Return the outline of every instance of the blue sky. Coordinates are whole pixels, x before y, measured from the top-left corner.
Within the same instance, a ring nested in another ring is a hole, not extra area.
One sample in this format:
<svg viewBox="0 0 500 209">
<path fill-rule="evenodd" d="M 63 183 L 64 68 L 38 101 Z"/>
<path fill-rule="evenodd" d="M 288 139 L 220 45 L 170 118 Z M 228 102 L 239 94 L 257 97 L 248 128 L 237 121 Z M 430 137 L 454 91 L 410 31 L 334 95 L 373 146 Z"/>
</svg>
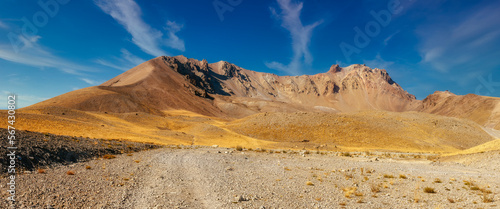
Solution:
<svg viewBox="0 0 500 209">
<path fill-rule="evenodd" d="M 332 64 L 346 65 L 363 63 L 370 67 L 387 69 L 392 78 L 406 90 L 421 99 L 437 90 L 449 90 L 457 94 L 473 93 L 500 97 L 500 5 L 500 1 L 489 0 L 477 1 L 411 0 L 366 0 L 336 1 L 312 0 L 308 1 L 288 0 L 190 0 L 183 1 L 123 0 L 42 0 L 38 1 L 18 0 L 2 0 L 0 4 L 0 102 L 6 104 L 7 94 L 16 93 L 22 107 L 74 90 L 99 84 L 145 61 L 161 55 L 175 56 L 181 54 L 191 58 L 206 59 L 210 62 L 225 60 L 250 70 L 286 75 L 314 74 L 326 72 Z"/>
</svg>

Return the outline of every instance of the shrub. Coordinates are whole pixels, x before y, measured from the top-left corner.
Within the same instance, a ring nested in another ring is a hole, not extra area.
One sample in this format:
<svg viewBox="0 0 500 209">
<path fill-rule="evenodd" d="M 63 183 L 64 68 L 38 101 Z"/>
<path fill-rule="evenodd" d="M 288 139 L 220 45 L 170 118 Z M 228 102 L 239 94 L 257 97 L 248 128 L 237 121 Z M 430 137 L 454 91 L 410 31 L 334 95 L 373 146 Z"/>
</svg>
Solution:
<svg viewBox="0 0 500 209">
<path fill-rule="evenodd" d="M 407 179 L 407 176 L 403 174 L 401 174 L 400 173 L 399 178 L 403 179 Z"/>
<path fill-rule="evenodd" d="M 41 174 L 45 173 L 47 172 L 43 169 L 38 169 L 37 172 Z"/>
<path fill-rule="evenodd" d="M 88 170 L 91 169 L 91 166 L 87 165 L 85 168 Z"/>
<path fill-rule="evenodd" d="M 242 151 L 243 150 L 242 146 L 238 145 L 237 147 L 236 145 L 236 150 L 238 151 Z"/>
<path fill-rule="evenodd" d="M 384 174 L 384 176 L 382 177 L 387 178 L 394 178 L 394 176 L 392 175 Z"/>
<path fill-rule="evenodd" d="M 107 154 L 105 155 L 101 158 L 106 159 L 113 159 L 117 157 L 115 155 Z"/>
<path fill-rule="evenodd" d="M 482 196 L 483 203 L 489 203 L 494 202 L 493 197 L 489 195 L 488 195 L 485 193 L 483 193 L 483 198 Z"/>
<path fill-rule="evenodd" d="M 424 190 L 425 193 L 436 193 L 436 190 L 435 192 L 434 188 L 429 187 L 425 187 Z"/>
<path fill-rule="evenodd" d="M 442 183 L 442 181 L 438 178 L 437 177 L 434 181 L 434 183 Z"/>
<path fill-rule="evenodd" d="M 67 171 L 67 175 L 75 175 L 75 172 L 73 171 Z"/>
</svg>

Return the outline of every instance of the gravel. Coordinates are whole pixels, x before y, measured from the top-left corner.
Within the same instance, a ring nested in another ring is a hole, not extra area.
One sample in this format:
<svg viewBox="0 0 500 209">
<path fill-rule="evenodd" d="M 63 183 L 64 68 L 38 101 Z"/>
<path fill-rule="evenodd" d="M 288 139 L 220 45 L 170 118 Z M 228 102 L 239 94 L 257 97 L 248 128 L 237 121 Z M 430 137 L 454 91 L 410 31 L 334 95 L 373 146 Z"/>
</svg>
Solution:
<svg viewBox="0 0 500 209">
<path fill-rule="evenodd" d="M 486 167 L 472 167 L 459 163 L 432 161 L 424 159 L 394 159 L 376 155 L 379 161 L 374 161 L 374 156 L 354 155 L 346 158 L 337 153 L 304 154 L 302 157 L 297 150 L 278 153 L 259 152 L 246 150 L 240 151 L 218 147 L 176 146 L 129 154 L 118 155 L 115 159 L 98 159 L 50 168 L 44 173 L 35 172 L 17 176 L 18 187 L 17 206 L 21 208 L 226 208 L 437 208 L 497 208 L 500 180 L 498 176 L 498 168 Z M 6 178 L 2 178 L 0 182 L 2 199 L 1 208 L 6 208 Z M 424 193 L 424 187 L 432 187 L 437 193 Z M 483 203 L 485 195 L 495 202 Z M 467 181 L 481 189 L 475 191 Z M 498 161 L 499 152 L 491 161 Z M 75 175 L 67 175 L 67 171 L 73 171 Z M 399 178 L 402 174 L 407 178 Z"/>
</svg>

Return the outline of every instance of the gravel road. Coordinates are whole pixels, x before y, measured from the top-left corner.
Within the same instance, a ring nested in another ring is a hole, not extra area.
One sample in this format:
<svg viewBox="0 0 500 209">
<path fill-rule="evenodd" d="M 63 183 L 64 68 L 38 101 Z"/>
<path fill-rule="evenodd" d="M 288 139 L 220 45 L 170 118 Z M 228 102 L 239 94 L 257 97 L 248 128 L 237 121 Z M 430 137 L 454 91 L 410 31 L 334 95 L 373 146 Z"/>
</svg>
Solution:
<svg viewBox="0 0 500 209">
<path fill-rule="evenodd" d="M 170 147 L 130 154 L 117 155 L 114 159 L 99 159 L 46 169 L 43 173 L 30 172 L 17 176 L 17 208 L 227 208 L 437 208 L 497 208 L 500 179 L 498 173 L 500 168 L 484 167 L 474 167 L 452 162 L 433 162 L 422 159 L 407 158 L 399 160 L 389 158 L 369 156 L 340 157 L 334 153 L 320 154 L 300 154 L 296 152 L 276 153 L 249 151 L 236 151 L 230 148 L 195 147 Z M 7 177 L 0 180 L 2 200 L 1 208 L 8 207 L 6 187 Z M 492 159 L 499 160 L 500 153 L 490 153 Z M 435 193 L 424 193 L 425 186 L 434 189 Z M 68 171 L 72 171 L 75 175 L 67 175 Z"/>
</svg>

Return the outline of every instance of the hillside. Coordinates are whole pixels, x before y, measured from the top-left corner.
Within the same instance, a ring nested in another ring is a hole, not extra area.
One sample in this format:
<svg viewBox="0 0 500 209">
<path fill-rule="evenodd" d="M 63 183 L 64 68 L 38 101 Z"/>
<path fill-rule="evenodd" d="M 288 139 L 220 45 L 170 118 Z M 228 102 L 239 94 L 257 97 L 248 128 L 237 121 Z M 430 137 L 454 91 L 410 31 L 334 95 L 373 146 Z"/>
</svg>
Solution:
<svg viewBox="0 0 500 209">
<path fill-rule="evenodd" d="M 262 112 L 294 112 L 298 111 L 337 112 L 368 110 L 404 111 L 414 106 L 415 97 L 405 91 L 396 83 L 392 80 L 385 70 L 372 69 L 363 65 L 354 65 L 344 68 L 334 65 L 328 72 L 315 75 L 291 76 L 278 76 L 273 74 L 254 72 L 223 61 L 209 64 L 205 61 L 200 61 L 178 56 L 176 57 L 159 57 L 146 62 L 100 85 L 70 92 L 26 108 L 27 109 L 42 109 L 48 107 L 62 107 L 85 111 L 110 112 L 120 113 L 141 112 L 162 115 L 162 111 L 181 109 L 204 115 L 229 118 L 239 118 Z"/>
<path fill-rule="evenodd" d="M 447 91 L 443 92 L 436 91 L 435 93 L 430 95 L 422 101 L 421 105 L 416 108 L 417 111 L 453 117 L 464 118 L 474 121 L 487 128 L 500 130 L 500 98 L 481 96 L 471 94 L 460 96 Z"/>
</svg>

